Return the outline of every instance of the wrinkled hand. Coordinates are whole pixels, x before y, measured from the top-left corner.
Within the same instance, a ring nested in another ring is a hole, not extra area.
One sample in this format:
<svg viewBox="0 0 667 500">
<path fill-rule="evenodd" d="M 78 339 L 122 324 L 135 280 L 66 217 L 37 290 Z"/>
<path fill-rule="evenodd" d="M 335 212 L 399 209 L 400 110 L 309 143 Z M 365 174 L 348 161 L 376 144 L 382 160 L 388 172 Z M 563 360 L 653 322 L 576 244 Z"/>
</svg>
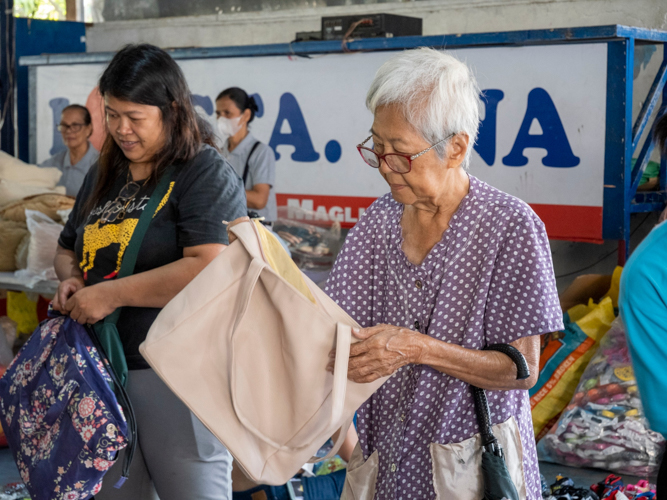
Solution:
<svg viewBox="0 0 667 500">
<path fill-rule="evenodd" d="M 106 282 L 82 288 L 71 296 L 64 305 L 64 312 L 80 324 L 93 324 L 101 320 L 110 314 L 116 309 L 121 306 L 116 299 L 113 290 L 114 282 Z"/>
<path fill-rule="evenodd" d="M 424 348 L 423 337 L 420 333 L 405 328 L 382 324 L 368 328 L 352 330 L 353 335 L 362 341 L 351 345 L 348 372 L 348 379 L 358 383 L 370 383 L 382 377 L 389 376 L 403 366 L 412 363 L 418 363 Z M 335 356 L 335 349 L 330 354 L 330 361 L 327 367 L 328 371 L 333 372 Z"/>
<path fill-rule="evenodd" d="M 227 231 L 229 240 L 229 244 L 233 243 L 237 238 L 235 234 L 229 230 L 236 225 L 241 223 L 244 222 L 250 221 L 250 218 L 247 216 L 243 216 L 229 223 L 227 227 Z"/>
<path fill-rule="evenodd" d="M 86 286 L 82 277 L 73 277 L 63 281 L 59 284 L 57 292 L 52 302 L 53 309 L 61 313 L 66 314 L 64 307 L 70 297 Z"/>
</svg>

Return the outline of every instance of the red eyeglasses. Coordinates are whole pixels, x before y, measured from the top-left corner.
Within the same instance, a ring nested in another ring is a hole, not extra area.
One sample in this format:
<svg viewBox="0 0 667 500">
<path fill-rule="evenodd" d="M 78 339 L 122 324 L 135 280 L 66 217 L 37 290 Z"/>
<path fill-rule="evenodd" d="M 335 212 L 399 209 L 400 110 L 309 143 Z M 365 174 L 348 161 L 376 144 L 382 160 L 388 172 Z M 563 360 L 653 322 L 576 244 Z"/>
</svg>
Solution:
<svg viewBox="0 0 667 500">
<path fill-rule="evenodd" d="M 438 145 L 457 134 L 450 134 L 450 135 L 426 149 L 413 155 L 406 155 L 398 153 L 390 153 L 382 155 L 378 155 L 374 150 L 363 146 L 372 138 L 372 134 L 367 139 L 357 146 L 357 148 L 364 161 L 370 166 L 374 168 L 380 168 L 383 159 L 387 165 L 392 171 L 403 174 L 411 171 L 412 161 L 429 151 Z"/>
</svg>

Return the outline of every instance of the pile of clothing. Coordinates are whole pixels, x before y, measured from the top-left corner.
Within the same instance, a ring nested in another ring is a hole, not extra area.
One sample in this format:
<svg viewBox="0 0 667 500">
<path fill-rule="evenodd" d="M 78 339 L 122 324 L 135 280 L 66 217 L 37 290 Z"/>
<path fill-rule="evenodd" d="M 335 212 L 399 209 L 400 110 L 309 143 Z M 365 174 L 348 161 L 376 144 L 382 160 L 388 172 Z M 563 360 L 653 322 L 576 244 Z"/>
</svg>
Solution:
<svg viewBox="0 0 667 500">
<path fill-rule="evenodd" d="M 641 480 L 636 484 L 625 485 L 621 477 L 610 473 L 604 480 L 593 485 L 589 488 L 582 488 L 575 485 L 572 479 L 558 475 L 555 482 L 549 486 L 545 478 L 541 474 L 542 490 L 542 495 L 544 500 L 656 500 L 656 495 L 655 486 L 645 480 Z"/>
<path fill-rule="evenodd" d="M 30 500 L 31 498 L 26 487 L 23 483 L 10 483 L 2 488 L 0 491 L 0 500 Z"/>
</svg>

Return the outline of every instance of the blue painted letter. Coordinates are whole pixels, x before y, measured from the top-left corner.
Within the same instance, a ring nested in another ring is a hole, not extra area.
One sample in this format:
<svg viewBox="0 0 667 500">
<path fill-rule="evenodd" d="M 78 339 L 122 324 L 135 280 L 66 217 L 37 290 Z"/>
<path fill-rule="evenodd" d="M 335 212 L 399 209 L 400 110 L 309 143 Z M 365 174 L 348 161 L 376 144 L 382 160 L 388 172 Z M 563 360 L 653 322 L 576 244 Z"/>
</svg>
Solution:
<svg viewBox="0 0 667 500">
<path fill-rule="evenodd" d="M 209 96 L 204 96 L 196 94 L 191 94 L 191 101 L 194 106 L 198 106 L 202 108 L 205 113 L 209 116 L 213 115 L 214 111 L 212 100 Z"/>
<path fill-rule="evenodd" d="M 495 89 L 487 89 L 482 92 L 481 98 L 485 103 L 485 119 L 480 123 L 480 127 L 477 140 L 474 148 L 486 164 L 491 166 L 495 163 L 496 145 L 497 111 L 499 102 L 504 98 L 504 94 L 501 90 Z"/>
<path fill-rule="evenodd" d="M 304 118 L 296 99 L 291 93 L 285 93 L 281 96 L 279 112 L 269 144 L 275 153 L 276 160 L 280 159 L 280 155 L 277 151 L 278 145 L 289 145 L 294 146 L 295 150 L 291 156 L 291 160 L 299 162 L 313 162 L 318 160 L 320 156 L 314 149 L 312 143 Z M 289 133 L 282 133 L 281 128 L 286 120 L 290 129 Z"/>
<path fill-rule="evenodd" d="M 580 163 L 580 159 L 574 155 L 555 106 L 547 91 L 541 88 L 535 88 L 529 93 L 526 113 L 511 152 L 502 160 L 505 165 L 514 167 L 525 166 L 528 162 L 528 158 L 523 155 L 523 151 L 527 148 L 539 148 L 544 149 L 548 152 L 541 162 L 547 167 L 566 168 L 575 167 Z M 530 128 L 533 120 L 537 120 L 542 129 L 542 134 L 529 134 Z"/>
</svg>

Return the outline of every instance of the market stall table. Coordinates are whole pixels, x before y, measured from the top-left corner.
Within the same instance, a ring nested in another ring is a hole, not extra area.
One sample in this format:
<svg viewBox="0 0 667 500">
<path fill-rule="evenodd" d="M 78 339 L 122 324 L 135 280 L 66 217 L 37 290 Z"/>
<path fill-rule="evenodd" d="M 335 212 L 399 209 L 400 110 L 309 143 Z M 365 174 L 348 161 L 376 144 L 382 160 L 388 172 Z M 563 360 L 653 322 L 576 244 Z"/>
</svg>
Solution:
<svg viewBox="0 0 667 500">
<path fill-rule="evenodd" d="M 57 281 L 39 281 L 33 286 L 29 286 L 29 283 L 25 279 L 17 278 L 13 272 L 0 272 L 0 289 L 16 291 L 32 292 L 50 296 L 55 294 L 57 290 L 59 282 Z"/>
</svg>

